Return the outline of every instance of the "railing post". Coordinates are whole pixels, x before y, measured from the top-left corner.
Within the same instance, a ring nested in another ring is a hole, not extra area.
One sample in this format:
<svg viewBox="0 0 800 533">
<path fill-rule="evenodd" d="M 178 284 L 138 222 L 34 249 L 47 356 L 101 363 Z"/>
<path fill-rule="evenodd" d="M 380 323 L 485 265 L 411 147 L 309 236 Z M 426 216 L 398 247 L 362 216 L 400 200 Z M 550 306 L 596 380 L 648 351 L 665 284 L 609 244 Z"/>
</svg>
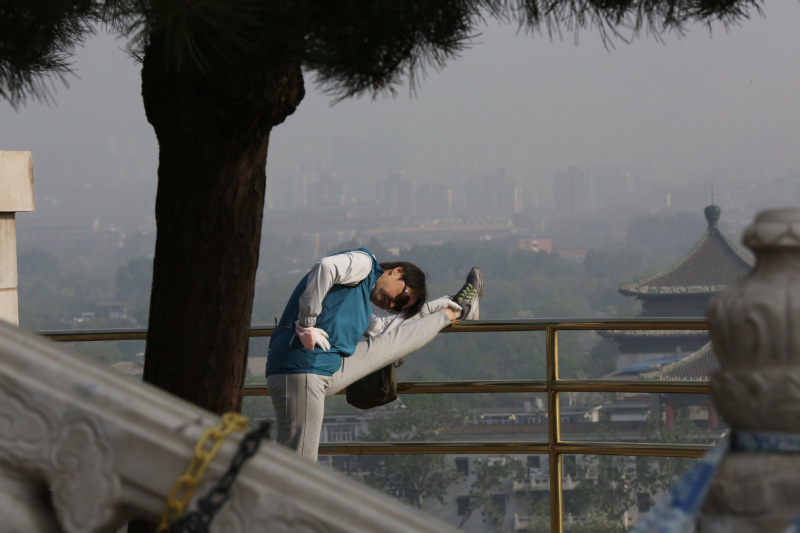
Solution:
<svg viewBox="0 0 800 533">
<path fill-rule="evenodd" d="M 800 305 L 800 208 L 762 211 L 743 235 L 743 243 L 755 252 L 757 262 L 753 272 L 711 299 L 708 314 L 711 335 L 720 364 L 720 370 L 710 377 L 710 390 L 715 406 L 734 432 L 754 432 L 759 440 L 777 442 L 800 441 Z M 758 451 L 732 451 L 724 456 L 701 509 L 700 530 L 705 533 L 731 533 L 783 531 L 800 513 L 796 496 L 800 490 L 800 459 L 797 453 L 776 453 L 773 447 L 760 446 Z"/>
<path fill-rule="evenodd" d="M 15 213 L 34 210 L 32 162 L 31 152 L 17 151 L 0 151 L 0 318 L 17 326 L 19 321 L 17 285 L 18 287 Z"/>
<path fill-rule="evenodd" d="M 546 326 L 546 348 L 548 407 L 549 460 L 550 470 L 551 533 L 563 533 L 563 510 L 562 475 L 562 455 L 555 449 L 561 440 L 560 429 L 560 392 L 553 387 L 558 379 L 558 330 L 553 326 Z"/>
</svg>

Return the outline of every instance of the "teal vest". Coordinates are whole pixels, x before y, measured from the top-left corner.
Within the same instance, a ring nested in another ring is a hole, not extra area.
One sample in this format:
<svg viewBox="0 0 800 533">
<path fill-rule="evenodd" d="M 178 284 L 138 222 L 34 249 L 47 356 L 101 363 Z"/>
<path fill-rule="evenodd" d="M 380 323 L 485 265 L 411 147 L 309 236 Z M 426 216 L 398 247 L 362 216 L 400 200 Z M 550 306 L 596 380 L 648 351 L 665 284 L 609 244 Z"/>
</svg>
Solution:
<svg viewBox="0 0 800 533">
<path fill-rule="evenodd" d="M 321 312 L 316 321 L 316 327 L 328 333 L 331 346 L 330 350 L 324 351 L 315 346 L 313 350 L 306 350 L 295 335 L 295 324 L 299 311 L 299 298 L 306 289 L 308 274 L 304 276 L 293 291 L 275 331 L 271 336 L 265 375 L 311 373 L 329 376 L 336 372 L 341 366 L 341 358 L 351 356 L 354 352 L 357 344 L 367 330 L 372 317 L 370 297 L 372 289 L 383 271 L 366 248 L 357 249 L 368 254 L 373 260 L 373 267 L 369 275 L 356 286 L 334 285 L 323 299 Z"/>
</svg>

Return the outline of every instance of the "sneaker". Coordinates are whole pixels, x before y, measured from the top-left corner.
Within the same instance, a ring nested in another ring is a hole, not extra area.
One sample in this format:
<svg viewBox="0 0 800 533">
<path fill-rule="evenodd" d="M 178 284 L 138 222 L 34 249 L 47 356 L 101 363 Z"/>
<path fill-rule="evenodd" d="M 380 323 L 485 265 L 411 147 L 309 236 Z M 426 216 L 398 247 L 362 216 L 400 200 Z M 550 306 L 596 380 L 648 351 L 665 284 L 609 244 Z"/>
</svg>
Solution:
<svg viewBox="0 0 800 533">
<path fill-rule="evenodd" d="M 479 300 L 483 291 L 483 277 L 481 272 L 477 267 L 473 267 L 470 271 L 463 286 L 451 299 L 457 303 L 462 307 L 461 316 L 458 321 L 473 320 L 479 320 Z"/>
</svg>

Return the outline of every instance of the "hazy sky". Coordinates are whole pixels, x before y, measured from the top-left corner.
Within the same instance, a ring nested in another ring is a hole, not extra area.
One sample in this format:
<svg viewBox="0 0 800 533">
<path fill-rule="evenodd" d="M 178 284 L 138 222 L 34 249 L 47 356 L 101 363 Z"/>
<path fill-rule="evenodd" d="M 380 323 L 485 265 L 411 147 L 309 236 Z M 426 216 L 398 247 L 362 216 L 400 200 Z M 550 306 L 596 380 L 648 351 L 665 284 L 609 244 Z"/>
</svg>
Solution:
<svg viewBox="0 0 800 533">
<path fill-rule="evenodd" d="M 754 18 L 728 33 L 717 27 L 711 36 L 700 26 L 681 39 L 668 35 L 666 45 L 647 37 L 607 51 L 596 33 L 582 32 L 577 47 L 571 35 L 552 43 L 546 36 L 517 35 L 514 26 L 495 26 L 487 29 L 474 47 L 440 73 L 430 73 L 412 100 L 404 89 L 397 99 L 347 101 L 330 108 L 327 98 L 311 94 L 293 117 L 276 131 L 271 156 L 276 167 L 317 153 L 326 162 L 334 135 L 358 139 L 376 135 L 391 137 L 404 146 L 409 169 L 429 169 L 473 161 L 491 166 L 560 168 L 568 164 L 591 165 L 608 163 L 681 163 L 684 168 L 725 166 L 766 162 L 772 167 L 799 170 L 797 145 L 800 138 L 800 62 L 796 60 L 800 42 L 800 5 L 795 1 L 768 4 L 765 18 Z"/>
<path fill-rule="evenodd" d="M 571 34 L 552 41 L 547 36 L 516 34 L 516 27 L 494 25 L 486 29 L 473 46 L 441 72 L 429 72 L 412 99 L 404 87 L 397 98 L 361 99 L 330 106 L 330 99 L 318 93 L 307 75 L 308 94 L 297 112 L 273 131 L 267 172 L 279 172 L 315 161 L 327 167 L 345 162 L 355 168 L 376 159 L 386 163 L 386 170 L 437 171 L 456 166 L 553 171 L 569 165 L 641 164 L 667 165 L 686 176 L 701 178 L 710 168 L 746 173 L 748 168 L 766 168 L 775 173 L 800 171 L 800 60 L 800 2 L 784 1 L 766 4 L 764 18 L 756 17 L 727 32 L 716 26 L 711 36 L 703 27 L 694 27 L 683 39 L 669 34 L 664 45 L 647 36 L 606 50 L 596 32 L 582 31 L 577 46 Z M 137 66 L 121 50 L 123 43 L 105 35 L 94 38 L 77 55 L 76 74 L 69 89 L 58 86 L 55 107 L 30 102 L 17 113 L 7 103 L 0 103 L 0 149 L 33 150 L 37 195 L 43 195 L 69 159 L 70 168 L 87 162 L 86 170 L 72 171 L 68 179 L 97 180 L 98 162 L 119 147 L 135 150 L 147 177 L 155 181 L 156 142 L 142 110 Z"/>
</svg>

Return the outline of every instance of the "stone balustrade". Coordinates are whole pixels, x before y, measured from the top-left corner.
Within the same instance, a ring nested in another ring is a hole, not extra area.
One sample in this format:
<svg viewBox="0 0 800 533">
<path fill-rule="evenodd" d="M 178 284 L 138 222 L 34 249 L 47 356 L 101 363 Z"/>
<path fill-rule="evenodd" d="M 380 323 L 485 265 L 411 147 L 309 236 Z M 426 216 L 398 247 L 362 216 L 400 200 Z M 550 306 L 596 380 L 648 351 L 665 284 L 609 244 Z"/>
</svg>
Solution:
<svg viewBox="0 0 800 533">
<path fill-rule="evenodd" d="M 52 533 L 114 532 L 130 518 L 143 518 L 158 524 L 172 486 L 194 457 L 194 446 L 208 428 L 218 426 L 220 418 L 151 386 L 117 374 L 60 345 L 0 321 L 0 531 Z M 457 530 L 392 498 L 307 461 L 267 441 L 245 465 L 232 488 L 230 498 L 212 523 L 212 531 L 231 533 L 363 532 L 438 533 Z M 194 496 L 202 497 L 227 469 L 243 435 L 235 434 L 227 438 Z"/>
</svg>

